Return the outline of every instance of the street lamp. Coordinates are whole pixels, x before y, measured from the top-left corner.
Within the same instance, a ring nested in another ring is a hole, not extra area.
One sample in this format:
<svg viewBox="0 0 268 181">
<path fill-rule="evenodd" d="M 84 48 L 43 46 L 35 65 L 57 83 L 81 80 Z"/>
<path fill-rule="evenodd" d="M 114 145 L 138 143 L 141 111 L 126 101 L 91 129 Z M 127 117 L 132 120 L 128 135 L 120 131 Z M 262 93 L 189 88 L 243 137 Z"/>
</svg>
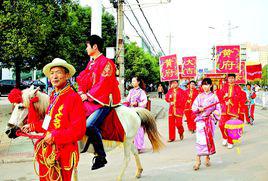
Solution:
<svg viewBox="0 0 268 181">
<path fill-rule="evenodd" d="M 228 24 L 228 42 L 230 45 L 231 41 L 231 30 L 239 28 L 239 26 L 236 26 L 232 27 L 231 25 L 231 21 L 229 21 Z"/>
<path fill-rule="evenodd" d="M 234 28 L 235 29 L 239 28 L 239 26 L 233 26 L 232 28 L 231 21 L 229 21 L 228 24 L 228 42 L 230 45 L 231 41 L 231 32 Z M 207 27 L 210 29 L 216 30 L 218 28 L 216 28 L 212 26 Z"/>
</svg>

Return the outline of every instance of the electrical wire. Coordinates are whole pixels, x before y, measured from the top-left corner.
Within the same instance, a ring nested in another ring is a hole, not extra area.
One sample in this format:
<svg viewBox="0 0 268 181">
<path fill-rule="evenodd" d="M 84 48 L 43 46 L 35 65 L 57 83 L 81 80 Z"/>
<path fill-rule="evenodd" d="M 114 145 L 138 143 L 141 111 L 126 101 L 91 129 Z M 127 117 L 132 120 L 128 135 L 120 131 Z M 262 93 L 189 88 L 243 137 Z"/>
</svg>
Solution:
<svg viewBox="0 0 268 181">
<path fill-rule="evenodd" d="M 140 4 L 139 0 L 136 0 L 136 2 L 137 2 L 141 12 L 142 12 L 143 15 L 152 33 L 155 39 L 163 54 L 165 55 L 165 54 L 156 36 L 147 18 L 144 13 L 144 12 L 141 7 Z"/>
</svg>

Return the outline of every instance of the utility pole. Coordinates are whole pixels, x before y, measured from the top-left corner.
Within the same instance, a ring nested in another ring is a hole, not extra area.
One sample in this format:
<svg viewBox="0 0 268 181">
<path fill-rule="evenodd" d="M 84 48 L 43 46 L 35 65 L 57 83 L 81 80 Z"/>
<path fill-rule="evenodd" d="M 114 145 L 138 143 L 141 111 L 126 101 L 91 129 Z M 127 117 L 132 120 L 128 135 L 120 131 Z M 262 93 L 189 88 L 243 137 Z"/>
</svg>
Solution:
<svg viewBox="0 0 268 181">
<path fill-rule="evenodd" d="M 102 0 L 92 1 L 92 2 L 89 1 L 92 10 L 91 23 L 91 35 L 95 34 L 101 37 L 102 35 Z"/>
<path fill-rule="evenodd" d="M 171 38 L 174 36 L 172 36 L 170 31 L 169 38 L 169 56 L 171 53 Z"/>
<path fill-rule="evenodd" d="M 117 17 L 117 42 L 116 47 L 117 63 L 119 63 L 119 86 L 122 98 L 124 95 L 124 58 L 124 42 L 123 38 L 124 22 L 123 6 L 124 0 L 118 0 Z"/>
</svg>

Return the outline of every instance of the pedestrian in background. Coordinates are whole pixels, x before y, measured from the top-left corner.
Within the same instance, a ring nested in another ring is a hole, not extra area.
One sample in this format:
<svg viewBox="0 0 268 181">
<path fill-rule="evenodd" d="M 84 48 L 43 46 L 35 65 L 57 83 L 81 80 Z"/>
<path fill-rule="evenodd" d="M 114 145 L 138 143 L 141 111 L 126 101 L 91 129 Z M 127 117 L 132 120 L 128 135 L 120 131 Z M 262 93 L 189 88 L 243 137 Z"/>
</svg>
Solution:
<svg viewBox="0 0 268 181">
<path fill-rule="evenodd" d="M 158 98 L 161 98 L 162 100 L 162 95 L 164 92 L 164 90 L 161 84 L 160 83 L 157 89 L 158 91 Z"/>
<path fill-rule="evenodd" d="M 254 118 L 255 104 L 256 93 L 251 89 L 251 84 L 248 83 L 246 86 L 246 90 L 245 90 L 247 98 L 245 115 L 246 117 L 247 123 L 253 125 Z"/>
</svg>

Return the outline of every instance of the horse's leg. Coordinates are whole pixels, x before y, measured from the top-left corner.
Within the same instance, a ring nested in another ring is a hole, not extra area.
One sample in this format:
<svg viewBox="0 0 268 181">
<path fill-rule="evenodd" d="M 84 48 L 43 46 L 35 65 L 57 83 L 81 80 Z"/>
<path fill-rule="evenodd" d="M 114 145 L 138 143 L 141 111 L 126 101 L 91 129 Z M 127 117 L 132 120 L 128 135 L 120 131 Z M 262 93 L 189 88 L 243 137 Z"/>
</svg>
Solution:
<svg viewBox="0 0 268 181">
<path fill-rule="evenodd" d="M 121 181 L 125 171 L 129 163 L 130 159 L 131 143 L 131 141 L 129 140 L 125 140 L 124 144 L 123 142 L 124 148 L 124 161 L 122 169 L 119 176 L 117 178 L 118 181 Z"/>
<path fill-rule="evenodd" d="M 133 143 L 131 145 L 131 151 L 133 154 L 135 158 L 137 169 L 136 174 L 136 178 L 140 178 L 143 171 L 143 168 L 142 168 L 139 156 L 137 149 Z"/>
</svg>

